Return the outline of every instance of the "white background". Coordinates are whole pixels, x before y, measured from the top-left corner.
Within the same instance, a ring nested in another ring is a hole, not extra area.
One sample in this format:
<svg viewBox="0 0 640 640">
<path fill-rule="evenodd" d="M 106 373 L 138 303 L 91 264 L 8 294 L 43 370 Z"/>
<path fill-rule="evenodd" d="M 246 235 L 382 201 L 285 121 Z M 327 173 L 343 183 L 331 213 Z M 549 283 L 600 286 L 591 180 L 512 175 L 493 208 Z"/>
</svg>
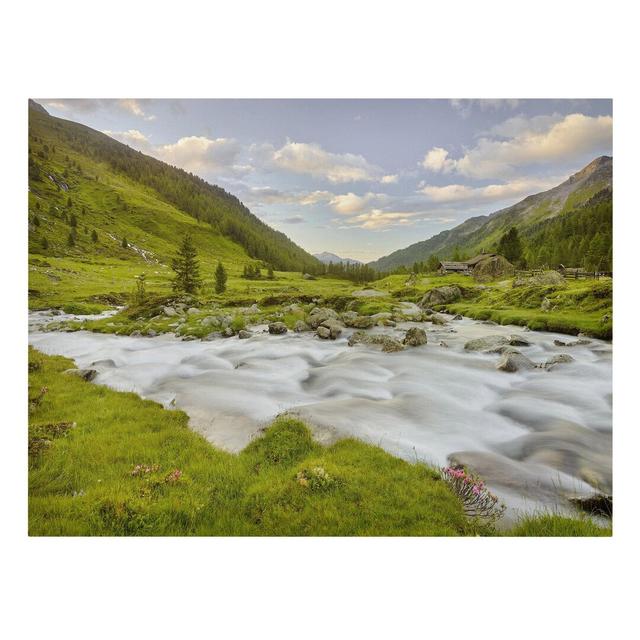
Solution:
<svg viewBox="0 0 640 640">
<path fill-rule="evenodd" d="M 628 3 L 579 1 L 483 2 L 331 1 L 160 2 L 31 1 L 2 7 L 2 161 L 0 211 L 2 226 L 2 468 L 0 472 L 2 552 L 0 629 L 6 638 L 367 638 L 454 637 L 461 638 L 627 638 L 637 628 L 638 518 L 638 314 L 639 197 L 638 126 L 638 24 Z M 613 539 L 31 539 L 27 538 L 26 439 L 26 332 L 27 286 L 26 243 L 27 97 L 492 97 L 614 98 L 615 177 L 615 347 L 614 463 L 616 510 Z"/>
</svg>

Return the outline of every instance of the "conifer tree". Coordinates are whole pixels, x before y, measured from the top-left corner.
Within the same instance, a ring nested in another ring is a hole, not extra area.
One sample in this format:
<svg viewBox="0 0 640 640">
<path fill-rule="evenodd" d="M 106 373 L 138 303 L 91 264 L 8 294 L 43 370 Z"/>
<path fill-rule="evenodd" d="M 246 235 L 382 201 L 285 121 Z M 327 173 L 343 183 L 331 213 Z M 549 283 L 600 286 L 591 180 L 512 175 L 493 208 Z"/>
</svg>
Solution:
<svg viewBox="0 0 640 640">
<path fill-rule="evenodd" d="M 219 294 L 223 293 L 226 289 L 227 274 L 221 262 L 219 260 L 215 273 L 215 293 Z"/>
<path fill-rule="evenodd" d="M 172 262 L 172 268 L 176 275 L 174 279 L 173 285 L 174 291 L 195 294 L 201 285 L 196 248 L 190 235 L 186 235 L 179 250 L 178 255 Z"/>
<path fill-rule="evenodd" d="M 122 242 L 122 247 L 126 249 L 127 249 L 129 245 L 127 240 L 126 237 L 123 237 Z"/>
<path fill-rule="evenodd" d="M 98 236 L 96 231 L 95 228 L 92 232 L 91 236 L 92 242 L 96 243 L 98 240 Z"/>
</svg>

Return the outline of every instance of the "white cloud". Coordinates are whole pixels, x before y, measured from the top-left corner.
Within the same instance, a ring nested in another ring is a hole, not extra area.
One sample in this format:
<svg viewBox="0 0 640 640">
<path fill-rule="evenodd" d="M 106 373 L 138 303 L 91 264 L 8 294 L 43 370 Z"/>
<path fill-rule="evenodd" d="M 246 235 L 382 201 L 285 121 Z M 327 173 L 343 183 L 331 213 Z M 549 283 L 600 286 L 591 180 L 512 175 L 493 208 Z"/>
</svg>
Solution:
<svg viewBox="0 0 640 640">
<path fill-rule="evenodd" d="M 134 128 L 124 132 L 102 131 L 107 135 L 124 143 L 170 164 L 195 173 L 217 172 L 238 175 L 249 172 L 252 168 L 238 163 L 241 147 L 234 139 L 226 138 L 211 139 L 203 136 L 190 136 L 181 138 L 174 143 L 161 145 L 154 145 L 146 135 Z"/>
<path fill-rule="evenodd" d="M 325 179 L 332 183 L 344 183 L 348 182 L 393 180 L 393 176 L 384 175 L 382 169 L 370 163 L 361 155 L 349 153 L 338 154 L 327 151 L 317 144 L 288 141 L 281 148 L 277 149 L 269 144 L 253 145 L 251 149 L 254 159 L 267 168 L 283 170 L 293 173 L 307 175 L 317 178 Z"/>
<path fill-rule="evenodd" d="M 380 180 L 381 184 L 395 184 L 399 181 L 399 176 L 396 174 L 392 174 L 388 175 L 384 175 Z"/>
<path fill-rule="evenodd" d="M 569 162 L 590 155 L 610 152 L 612 144 L 612 116 L 587 116 L 576 112 L 560 119 L 556 117 L 526 119 L 521 117 L 506 121 L 502 127 L 494 128 L 494 133 L 508 139 L 482 138 L 459 159 L 451 159 L 447 151 L 437 147 L 430 150 L 422 163 L 424 167 L 434 172 L 448 173 L 453 171 L 467 177 L 481 179 L 512 176 L 519 168 L 534 164 L 546 164 L 552 162 Z"/>
<path fill-rule="evenodd" d="M 156 116 L 152 114 L 147 113 L 143 107 L 143 102 L 149 104 L 149 100 L 144 101 L 135 99 L 47 99 L 43 101 L 45 106 L 60 111 L 65 111 L 71 113 L 92 113 L 101 109 L 122 111 L 148 121 L 154 120 Z"/>
<path fill-rule="evenodd" d="M 449 101 L 451 106 L 455 109 L 462 118 L 467 118 L 472 112 L 476 108 L 483 112 L 488 111 L 495 111 L 506 108 L 511 109 L 517 108 L 520 103 L 520 99 L 453 99 Z"/>
<path fill-rule="evenodd" d="M 379 194 L 368 192 L 361 196 L 350 192 L 346 194 L 336 195 L 331 199 L 330 204 L 335 211 L 344 215 L 350 215 L 362 211 L 374 202 L 380 204 L 387 200 L 386 194 Z"/>
<path fill-rule="evenodd" d="M 459 184 L 451 184 L 443 186 L 434 186 L 428 185 L 421 188 L 419 192 L 427 196 L 432 202 L 441 203 L 466 202 L 472 201 L 477 204 L 523 198 L 534 193 L 549 189 L 561 182 L 560 178 L 554 177 L 552 178 L 523 178 L 515 179 L 503 184 L 493 184 L 481 187 L 475 187 Z"/>
<path fill-rule="evenodd" d="M 448 151 L 441 147 L 433 147 L 425 156 L 421 164 L 426 169 L 435 172 L 449 173 L 455 166 L 455 161 L 448 158 Z"/>
</svg>

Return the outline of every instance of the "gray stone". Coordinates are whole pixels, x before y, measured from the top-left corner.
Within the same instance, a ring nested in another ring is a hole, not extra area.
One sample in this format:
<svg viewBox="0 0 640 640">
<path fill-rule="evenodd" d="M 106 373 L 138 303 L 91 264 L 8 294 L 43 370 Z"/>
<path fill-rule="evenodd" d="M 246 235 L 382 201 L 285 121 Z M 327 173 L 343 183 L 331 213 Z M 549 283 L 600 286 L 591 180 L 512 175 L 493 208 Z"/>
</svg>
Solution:
<svg viewBox="0 0 640 640">
<path fill-rule="evenodd" d="M 452 319 L 455 321 L 462 320 L 463 318 L 464 317 L 460 314 L 456 314 Z"/>
<path fill-rule="evenodd" d="M 175 308 L 167 306 L 163 307 L 163 311 L 166 316 L 173 317 L 177 315 L 178 315 L 178 313 Z"/>
<path fill-rule="evenodd" d="M 447 324 L 446 319 L 440 315 L 436 313 L 436 314 L 431 315 L 430 320 L 434 325 L 438 325 L 443 326 Z"/>
<path fill-rule="evenodd" d="M 307 319 L 307 323 L 314 329 L 315 329 L 328 319 L 338 320 L 338 315 L 333 309 L 320 307 L 315 307 L 309 315 Z"/>
<path fill-rule="evenodd" d="M 268 330 L 271 335 L 272 334 L 278 335 L 287 333 L 288 330 L 286 325 L 282 322 L 273 322 L 268 324 Z"/>
<path fill-rule="evenodd" d="M 130 335 L 130 337 L 141 337 L 142 335 L 141 331 L 139 330 L 134 330 Z"/>
<path fill-rule="evenodd" d="M 548 370 L 553 369 L 556 365 L 561 364 L 568 363 L 574 361 L 574 359 L 571 355 L 567 354 L 557 354 L 545 362 L 542 367 Z"/>
<path fill-rule="evenodd" d="M 582 346 L 591 344 L 591 340 L 581 338 L 577 340 L 569 343 L 561 340 L 555 339 L 554 341 L 554 345 L 559 346 L 565 347 Z"/>
<path fill-rule="evenodd" d="M 388 353 L 400 351 L 404 350 L 404 345 L 397 340 L 389 336 L 378 334 L 368 334 L 363 331 L 357 331 L 349 338 L 348 342 L 349 346 L 353 346 L 357 344 L 378 345 L 382 346 L 382 351 Z"/>
<path fill-rule="evenodd" d="M 342 324 L 336 320 L 330 319 L 323 322 L 321 326 L 322 327 L 329 329 L 330 334 L 330 338 L 335 340 L 341 335 L 342 331 Z"/>
<path fill-rule="evenodd" d="M 244 329 L 241 329 L 238 333 L 238 338 L 241 339 L 247 339 L 253 336 L 252 332 Z"/>
<path fill-rule="evenodd" d="M 418 304 L 421 308 L 425 308 L 434 305 L 448 304 L 457 300 L 462 296 L 461 289 L 455 285 L 444 285 L 446 286 L 437 287 L 427 292 Z"/>
<path fill-rule="evenodd" d="M 316 328 L 316 334 L 319 338 L 324 339 L 330 339 L 331 335 L 331 333 L 330 329 L 322 325 Z"/>
<path fill-rule="evenodd" d="M 199 313 L 200 312 L 199 309 L 198 309 L 194 307 L 189 307 L 191 308 L 188 308 L 186 313 L 189 315 L 194 315 Z"/>
<path fill-rule="evenodd" d="M 75 376 L 79 377 L 84 380 L 90 382 L 96 377 L 97 373 L 96 369 L 69 369 L 63 372 L 66 374 Z"/>
<path fill-rule="evenodd" d="M 509 343 L 509 341 L 506 337 L 498 335 L 494 335 L 490 336 L 487 336 L 471 340 L 465 344 L 464 349 L 468 351 L 483 351 L 505 345 Z"/>
<path fill-rule="evenodd" d="M 507 372 L 516 372 L 523 369 L 532 369 L 536 367 L 535 363 L 519 352 L 514 351 L 504 353 L 496 366 L 496 369 Z"/>
<path fill-rule="evenodd" d="M 230 327 L 225 327 L 222 331 L 221 333 L 222 337 L 233 337 L 235 334 L 232 328 Z"/>
<path fill-rule="evenodd" d="M 298 333 L 303 332 L 309 331 L 310 329 L 309 325 L 305 322 L 301 320 L 297 320 L 294 325 L 294 326 L 293 330 Z"/>
<path fill-rule="evenodd" d="M 408 346 L 418 346 L 423 345 L 427 343 L 427 334 L 422 328 L 413 327 L 408 329 L 406 333 L 404 338 L 403 343 Z"/>
<path fill-rule="evenodd" d="M 531 344 L 526 338 L 514 334 L 512 335 L 511 335 L 509 340 L 509 344 L 513 346 L 530 346 Z"/>
<path fill-rule="evenodd" d="M 149 337 L 155 337 L 158 335 L 156 331 L 153 329 L 149 329 L 146 331 L 146 335 Z"/>
</svg>

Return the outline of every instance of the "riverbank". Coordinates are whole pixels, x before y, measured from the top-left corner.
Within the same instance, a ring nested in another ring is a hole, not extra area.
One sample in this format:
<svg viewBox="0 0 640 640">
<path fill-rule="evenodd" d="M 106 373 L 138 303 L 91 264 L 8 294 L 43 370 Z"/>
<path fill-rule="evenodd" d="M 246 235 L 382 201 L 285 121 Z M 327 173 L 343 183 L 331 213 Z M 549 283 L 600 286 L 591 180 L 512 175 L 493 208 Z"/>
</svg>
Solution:
<svg viewBox="0 0 640 640">
<path fill-rule="evenodd" d="M 115 391 L 63 372 L 74 365 L 67 358 L 46 356 L 30 348 L 30 381 L 29 535 L 461 535 L 496 534 L 495 530 L 466 519 L 460 501 L 432 468 L 422 464 L 411 464 L 358 440 L 344 439 L 328 447 L 317 444 L 301 421 L 282 416 L 237 456 L 213 447 L 189 428 L 186 413 L 167 410 L 134 394 Z M 529 520 L 513 530 L 514 535 L 610 535 L 610 529 L 597 528 L 590 520 L 557 517 Z"/>
</svg>

